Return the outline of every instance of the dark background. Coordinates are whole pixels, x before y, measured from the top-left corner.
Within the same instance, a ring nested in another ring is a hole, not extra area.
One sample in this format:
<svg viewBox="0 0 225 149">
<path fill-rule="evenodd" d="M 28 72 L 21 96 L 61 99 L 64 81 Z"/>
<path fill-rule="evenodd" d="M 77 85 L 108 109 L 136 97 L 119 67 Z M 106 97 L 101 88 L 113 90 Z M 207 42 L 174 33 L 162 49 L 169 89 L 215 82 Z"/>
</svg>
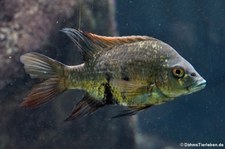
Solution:
<svg viewBox="0 0 225 149">
<path fill-rule="evenodd" d="M 123 0 L 117 2 L 117 12 L 116 10 L 117 25 L 120 35 L 148 35 L 159 39 L 169 44 L 173 47 L 187 60 L 192 64 L 195 68 L 207 81 L 207 85 L 205 89 L 201 91 L 184 97 L 180 97 L 173 101 L 147 110 L 139 114 L 138 121 L 139 125 L 138 132 L 139 137 L 144 136 L 138 145 L 142 148 L 151 146 L 152 141 L 155 142 L 159 141 L 163 146 L 167 144 L 173 144 L 177 145 L 182 142 L 193 143 L 225 143 L 225 90 L 224 92 L 225 73 L 225 1 L 221 0 L 172 0 L 168 1 L 164 0 Z"/>
</svg>

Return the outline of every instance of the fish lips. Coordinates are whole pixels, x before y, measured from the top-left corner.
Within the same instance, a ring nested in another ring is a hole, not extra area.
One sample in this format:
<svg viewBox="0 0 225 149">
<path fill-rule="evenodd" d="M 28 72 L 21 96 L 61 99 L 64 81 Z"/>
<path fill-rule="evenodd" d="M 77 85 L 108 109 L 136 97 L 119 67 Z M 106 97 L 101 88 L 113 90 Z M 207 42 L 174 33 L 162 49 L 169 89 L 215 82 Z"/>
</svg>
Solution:
<svg viewBox="0 0 225 149">
<path fill-rule="evenodd" d="M 199 80 L 194 83 L 188 87 L 187 88 L 190 93 L 196 92 L 201 90 L 205 88 L 206 84 L 206 80 L 202 79 L 200 80 Z"/>
</svg>

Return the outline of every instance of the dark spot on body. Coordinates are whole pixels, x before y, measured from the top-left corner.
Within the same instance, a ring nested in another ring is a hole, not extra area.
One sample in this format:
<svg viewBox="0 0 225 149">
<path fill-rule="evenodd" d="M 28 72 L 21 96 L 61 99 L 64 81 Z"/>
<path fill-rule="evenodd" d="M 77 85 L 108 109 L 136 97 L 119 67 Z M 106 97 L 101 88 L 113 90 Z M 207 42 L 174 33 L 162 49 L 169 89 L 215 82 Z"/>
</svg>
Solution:
<svg viewBox="0 0 225 149">
<path fill-rule="evenodd" d="M 125 81 L 130 81 L 130 77 L 126 74 L 125 73 L 121 73 L 121 79 Z"/>
<path fill-rule="evenodd" d="M 122 80 L 127 81 L 131 80 L 130 79 L 128 76 L 124 76 L 123 78 L 122 76 Z"/>
<path fill-rule="evenodd" d="M 117 104 L 117 102 L 113 96 L 111 87 L 109 83 L 110 82 L 103 84 L 105 89 L 104 92 L 104 100 L 106 104 Z"/>
</svg>

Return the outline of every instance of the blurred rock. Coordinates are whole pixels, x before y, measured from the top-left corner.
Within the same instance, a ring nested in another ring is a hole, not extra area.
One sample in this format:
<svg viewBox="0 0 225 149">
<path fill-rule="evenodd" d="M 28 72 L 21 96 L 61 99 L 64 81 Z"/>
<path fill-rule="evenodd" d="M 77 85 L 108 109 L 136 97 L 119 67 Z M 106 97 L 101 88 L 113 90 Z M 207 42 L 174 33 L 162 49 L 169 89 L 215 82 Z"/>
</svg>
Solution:
<svg viewBox="0 0 225 149">
<path fill-rule="evenodd" d="M 114 0 L 54 0 L 50 1 L 44 0 L 33 0 L 27 1 L 23 0 L 13 1 L 1 0 L 0 5 L 0 90 L 0 148 L 93 148 L 134 148 L 133 123 L 128 118 L 112 120 L 108 119 L 115 114 L 118 108 L 108 106 L 100 110 L 93 115 L 76 121 L 65 123 L 63 121 L 72 109 L 74 104 L 79 100 L 82 95 L 82 91 L 70 91 L 58 97 L 52 102 L 35 109 L 24 109 L 18 106 L 22 99 L 27 94 L 30 89 L 32 84 L 36 84 L 24 73 L 23 65 L 18 61 L 21 54 L 32 51 L 37 51 L 68 64 L 77 64 L 81 62 L 82 58 L 69 38 L 58 31 L 64 27 L 72 27 L 104 35 L 116 35 L 114 15 Z"/>
<path fill-rule="evenodd" d="M 22 53 L 27 52 L 33 50 L 42 50 L 43 45 L 46 45 L 51 38 L 57 38 L 60 28 L 68 26 L 93 31 L 107 35 L 115 33 L 115 23 L 113 19 L 114 8 L 113 7 L 113 0 L 108 0 L 106 1 L 102 0 L 98 1 L 88 0 L 84 1 L 80 0 L 56 0 L 50 1 L 42 0 L 34 1 L 36 0 L 27 1 L 23 0 L 17 1 L 12 1 L 2 0 L 0 3 L 0 73 L 0 90 L 13 79 L 23 77 L 23 75 L 21 72 L 21 65 L 17 62 L 19 62 L 19 57 Z"/>
</svg>

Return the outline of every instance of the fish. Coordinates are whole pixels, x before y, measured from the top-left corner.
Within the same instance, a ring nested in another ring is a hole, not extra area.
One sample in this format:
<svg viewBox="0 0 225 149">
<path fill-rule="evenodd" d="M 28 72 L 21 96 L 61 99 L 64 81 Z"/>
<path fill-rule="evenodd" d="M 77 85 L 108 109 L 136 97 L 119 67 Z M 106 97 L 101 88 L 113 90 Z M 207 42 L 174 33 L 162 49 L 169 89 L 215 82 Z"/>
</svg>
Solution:
<svg viewBox="0 0 225 149">
<path fill-rule="evenodd" d="M 71 89 L 83 90 L 84 94 L 80 101 L 75 104 L 70 114 L 64 121 L 69 121 L 92 114 L 97 110 L 107 105 L 119 105 L 127 108 L 123 111 L 112 118 L 134 115 L 153 106 L 159 105 L 171 101 L 177 97 L 193 93 L 202 90 L 206 85 L 206 81 L 194 68 L 190 63 L 186 60 L 174 49 L 166 43 L 158 39 L 148 36 L 121 36 L 117 37 L 103 36 L 70 28 L 65 28 L 60 30 L 67 35 L 74 43 L 83 56 L 83 62 L 77 65 L 71 66 L 65 64 L 39 53 L 33 52 L 27 53 L 21 56 L 20 60 L 24 65 L 25 72 L 32 78 L 43 80 L 39 84 L 35 85 L 21 103 L 21 107 L 37 107 L 50 101 L 60 94 Z"/>
</svg>

